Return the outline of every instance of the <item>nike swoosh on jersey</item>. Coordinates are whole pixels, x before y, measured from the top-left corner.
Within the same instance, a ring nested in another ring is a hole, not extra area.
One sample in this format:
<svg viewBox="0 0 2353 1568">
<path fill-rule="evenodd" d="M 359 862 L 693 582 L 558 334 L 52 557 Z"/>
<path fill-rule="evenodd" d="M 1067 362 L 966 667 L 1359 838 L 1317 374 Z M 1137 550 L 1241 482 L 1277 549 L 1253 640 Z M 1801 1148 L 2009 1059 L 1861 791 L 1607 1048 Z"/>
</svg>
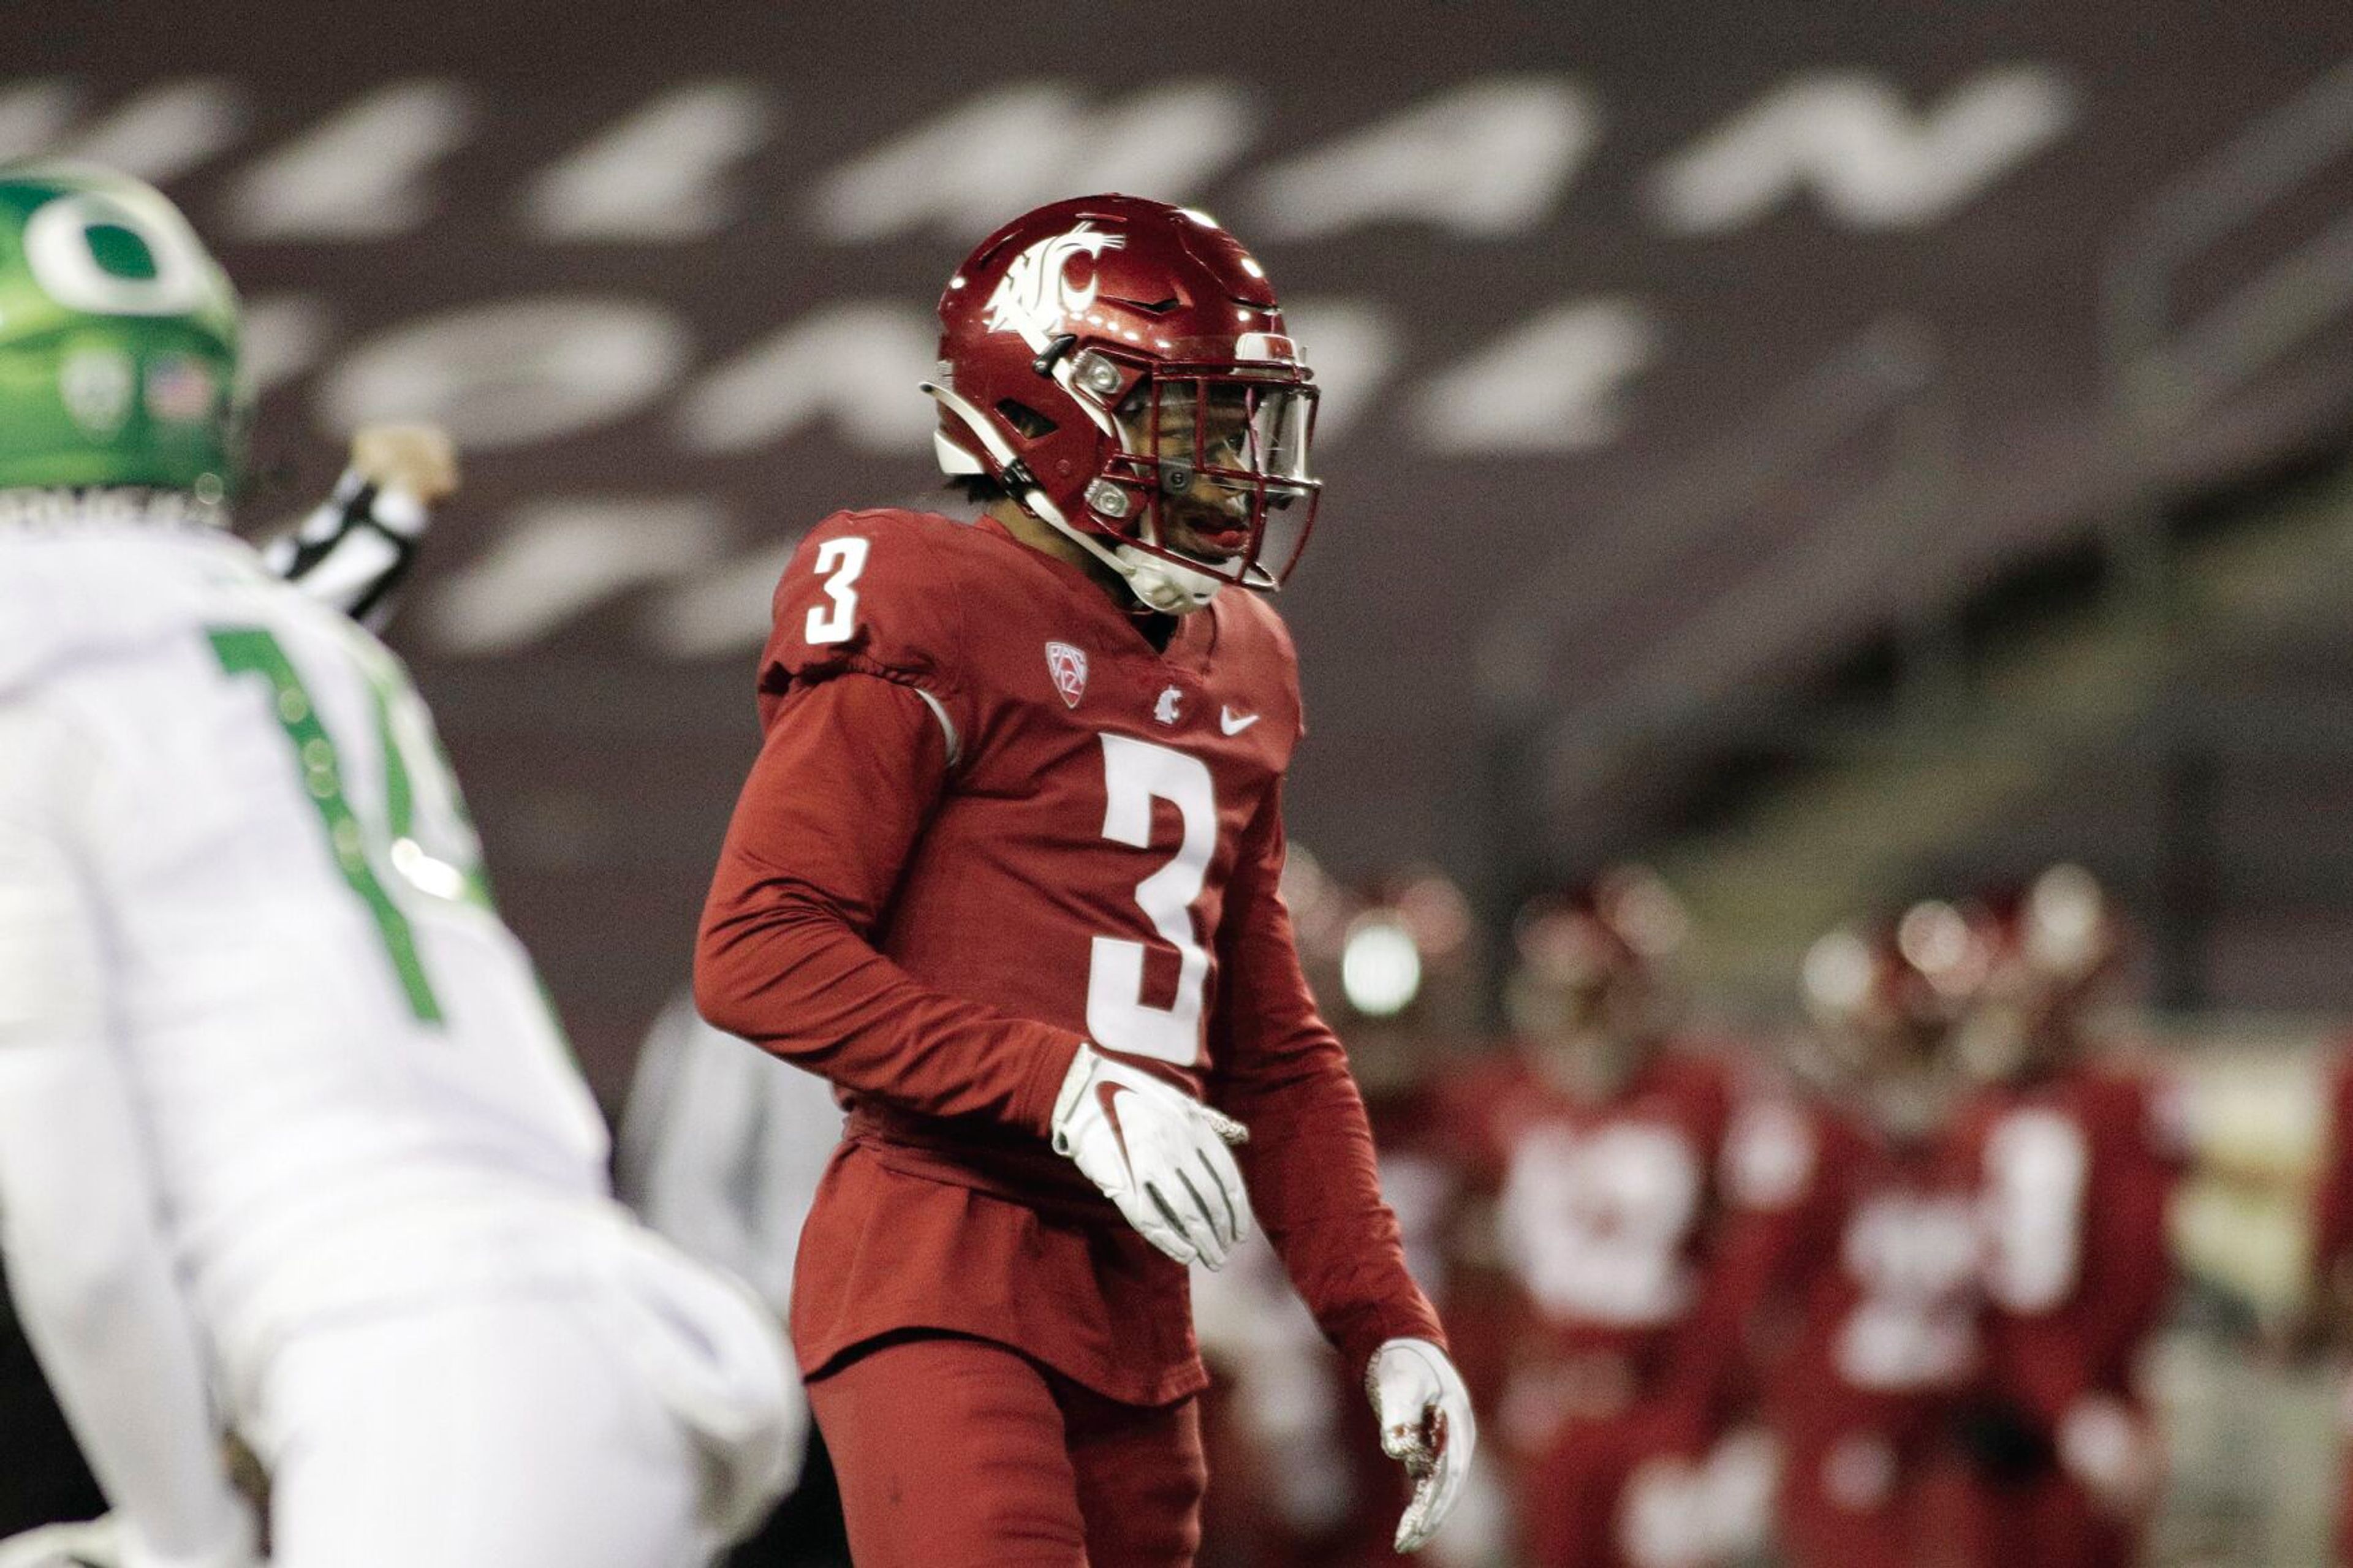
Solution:
<svg viewBox="0 0 2353 1568">
<path fill-rule="evenodd" d="M 1231 736 L 1239 734 L 1259 721 L 1261 715 L 1254 713 L 1238 715 L 1231 709 L 1221 705 L 1219 716 L 1220 729 L 1225 735 Z"/>
</svg>

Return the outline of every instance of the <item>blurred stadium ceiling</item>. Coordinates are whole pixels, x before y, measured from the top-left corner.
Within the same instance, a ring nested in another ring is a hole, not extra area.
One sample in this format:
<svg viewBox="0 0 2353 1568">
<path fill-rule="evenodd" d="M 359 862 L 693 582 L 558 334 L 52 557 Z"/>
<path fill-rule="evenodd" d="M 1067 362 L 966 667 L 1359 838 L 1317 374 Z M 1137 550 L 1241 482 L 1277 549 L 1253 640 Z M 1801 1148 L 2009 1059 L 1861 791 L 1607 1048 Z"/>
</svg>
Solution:
<svg viewBox="0 0 2353 1568">
<path fill-rule="evenodd" d="M 973 239 L 1037 200 L 1121 187 L 1208 206 L 1261 252 L 1327 382 L 1325 525 L 1285 604 L 1304 645 L 1314 735 L 1293 792 L 1295 831 L 1340 865 L 1467 852 L 1471 754 L 1496 707 L 1596 721 L 1780 681 L 2157 489 L 2193 486 L 2322 435 L 2353 399 L 2353 10 L 2338 0 L 2274 0 L 2257 15 L 2180 1 L 1889 9 L 1799 0 L 1774 6 L 1189 6 L 1139 32 L 1124 7 L 934 7 L 427 5 L 328 23 L 247 0 L 210 5 L 48 6 L 0 77 L 0 152 L 69 152 L 145 173 L 184 202 L 245 287 L 263 402 L 255 521 L 304 501 L 332 467 L 334 437 L 368 416 L 441 416 L 470 447 L 471 490 L 448 520 L 402 635 L 473 785 L 508 897 L 577 1020 L 649 1014 L 685 963 L 688 923 L 751 740 L 748 674 L 775 575 L 798 533 L 830 509 L 929 495 L 929 302 Z M 612 914 L 645 934 L 643 957 L 609 954 Z"/>
</svg>

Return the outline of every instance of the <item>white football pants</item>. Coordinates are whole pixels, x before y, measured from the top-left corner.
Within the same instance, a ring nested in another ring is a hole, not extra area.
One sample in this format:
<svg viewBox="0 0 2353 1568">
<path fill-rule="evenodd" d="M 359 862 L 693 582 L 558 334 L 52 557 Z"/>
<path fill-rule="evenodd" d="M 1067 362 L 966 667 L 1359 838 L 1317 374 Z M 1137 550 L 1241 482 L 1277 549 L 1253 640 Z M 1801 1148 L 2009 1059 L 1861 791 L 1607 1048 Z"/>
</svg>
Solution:
<svg viewBox="0 0 2353 1568">
<path fill-rule="evenodd" d="M 703 1460 L 693 1436 L 622 1348 L 591 1295 L 517 1297 L 419 1310 L 303 1332 L 280 1347 L 264 1372 L 252 1441 L 272 1478 L 273 1568 L 701 1568 L 717 1544 L 697 1517 Z"/>
</svg>

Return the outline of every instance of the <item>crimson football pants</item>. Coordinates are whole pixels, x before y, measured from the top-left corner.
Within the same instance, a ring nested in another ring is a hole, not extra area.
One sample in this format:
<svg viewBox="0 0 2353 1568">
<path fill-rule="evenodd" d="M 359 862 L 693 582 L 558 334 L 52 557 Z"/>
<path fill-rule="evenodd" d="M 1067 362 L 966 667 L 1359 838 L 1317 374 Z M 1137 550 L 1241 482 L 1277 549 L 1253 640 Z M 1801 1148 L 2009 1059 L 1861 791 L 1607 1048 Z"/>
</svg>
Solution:
<svg viewBox="0 0 2353 1568">
<path fill-rule="evenodd" d="M 1786 1557 L 1800 1568 L 2042 1568 L 2027 1562 L 1990 1564 L 1970 1511 L 1969 1479 L 1957 1458 L 1939 1450 L 1931 1431 L 1900 1423 L 1890 1426 L 1831 1421 L 1794 1423 L 1782 1428 L 1783 1475 L 1778 1510 L 1781 1542 Z"/>
<path fill-rule="evenodd" d="M 1195 1400 L 1157 1406 L 1130 1406 L 1101 1396 L 994 1342 L 943 1335 L 886 1341 L 808 1384 L 809 1402 L 837 1470 L 851 1552 L 858 1568 L 1187 1568 L 1198 1550 L 1206 1474 Z"/>
<path fill-rule="evenodd" d="M 1527 1468 L 1515 1489 L 1523 1546 L 1532 1568 L 1620 1568 L 1624 1562 L 1619 1523 L 1627 1482 L 1644 1452 L 1641 1441 L 1645 1423 L 1638 1414 L 1595 1421 L 1572 1419 L 1565 1423 L 1541 1458 Z"/>
<path fill-rule="evenodd" d="M 2116 1519 L 2104 1512 L 2083 1488 L 2066 1475 L 2051 1474 L 2017 1487 L 2002 1488 L 1978 1483 L 1970 1489 L 1970 1507 L 1980 1516 L 1973 1532 L 1984 1543 L 1983 1561 L 1996 1564 L 2032 1564 L 2034 1568 L 2129 1568 L 2139 1560 L 2141 1530 L 2137 1522 Z"/>
</svg>

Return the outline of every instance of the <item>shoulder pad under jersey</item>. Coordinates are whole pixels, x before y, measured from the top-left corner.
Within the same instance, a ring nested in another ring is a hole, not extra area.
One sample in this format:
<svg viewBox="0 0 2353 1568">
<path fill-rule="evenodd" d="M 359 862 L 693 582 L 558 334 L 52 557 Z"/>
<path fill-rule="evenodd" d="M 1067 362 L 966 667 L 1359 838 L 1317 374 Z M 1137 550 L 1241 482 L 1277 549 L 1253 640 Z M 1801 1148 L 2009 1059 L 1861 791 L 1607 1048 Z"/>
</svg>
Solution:
<svg viewBox="0 0 2353 1568">
<path fill-rule="evenodd" d="M 167 535 L 121 531 L 67 533 L 15 542 L 0 539 L 0 698 L 90 661 L 123 657 L 126 650 L 185 636 L 219 614 L 228 614 L 277 586 L 247 547 L 228 535 L 192 531 Z"/>
<path fill-rule="evenodd" d="M 878 510 L 836 513 L 809 532 L 794 553 L 775 591 L 773 628 L 763 658 L 760 680 L 763 694 L 778 695 L 795 683 L 816 681 L 846 672 L 871 674 L 907 684 L 953 705 L 964 695 L 964 632 L 959 579 L 967 570 L 963 525 L 934 514 Z"/>
</svg>

